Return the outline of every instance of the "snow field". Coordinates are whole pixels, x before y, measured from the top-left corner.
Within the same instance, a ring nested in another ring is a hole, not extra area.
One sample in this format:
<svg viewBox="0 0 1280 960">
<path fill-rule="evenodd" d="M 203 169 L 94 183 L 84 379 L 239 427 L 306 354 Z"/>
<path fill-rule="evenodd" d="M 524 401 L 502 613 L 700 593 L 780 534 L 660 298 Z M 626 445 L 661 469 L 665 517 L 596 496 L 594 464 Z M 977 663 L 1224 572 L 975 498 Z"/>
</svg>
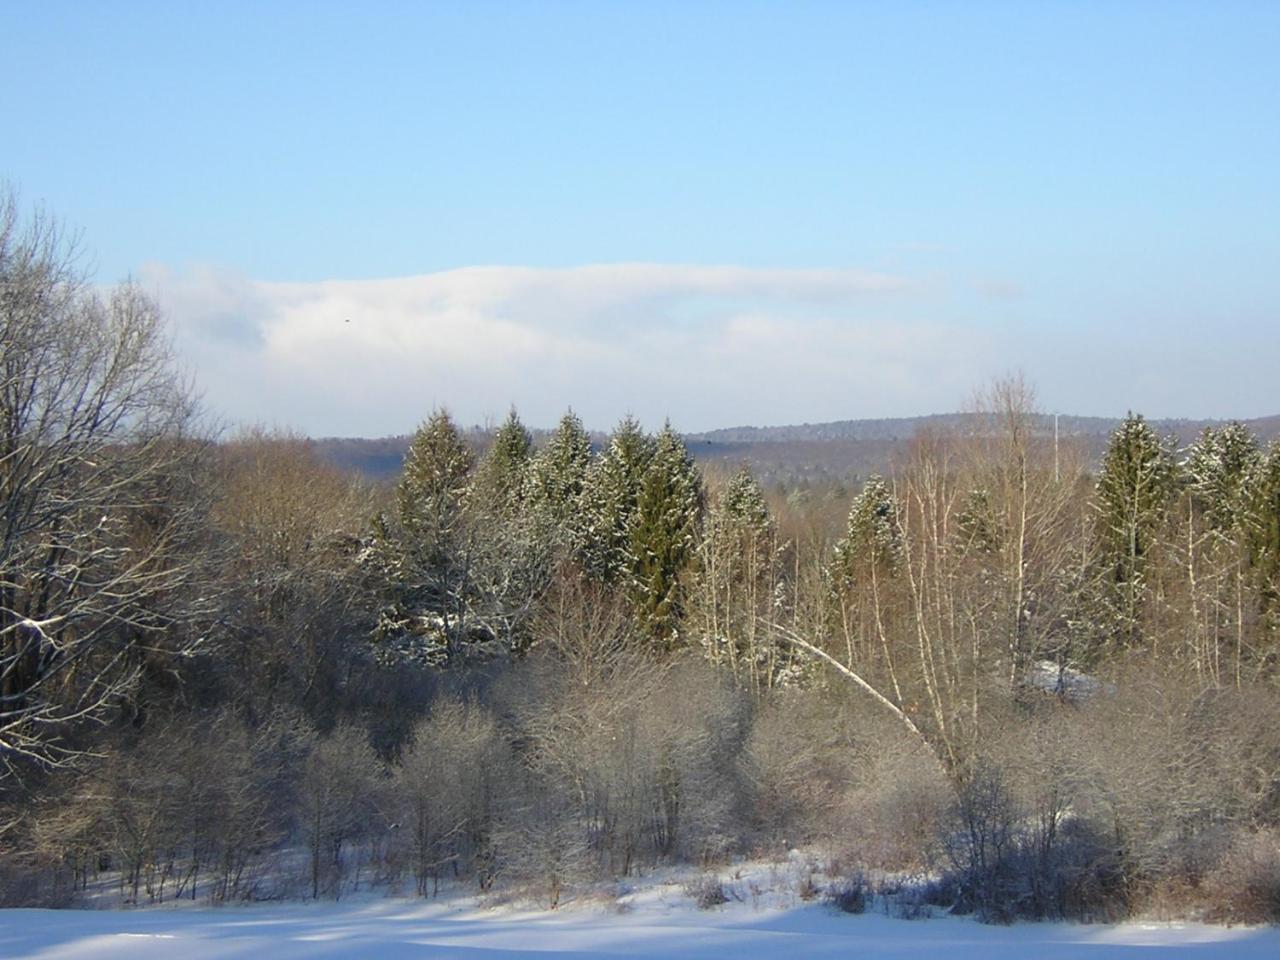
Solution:
<svg viewBox="0 0 1280 960">
<path fill-rule="evenodd" d="M 515 904 L 486 904 L 459 892 L 432 902 L 366 893 L 350 900 L 215 907 L 185 904 L 127 910 L 0 910 L 0 956 L 9 960 L 152 960 L 219 960 L 223 958 L 357 960 L 401 960 L 405 958 L 453 958 L 479 960 L 620 957 L 756 960 L 791 957 L 898 958 L 1092 960 L 1161 960 L 1166 957 L 1247 959 L 1280 957 L 1280 929 L 1229 928 L 1187 923 L 1133 923 L 1114 925 L 1020 924 L 1009 927 L 985 926 L 967 918 L 945 917 L 911 921 L 892 918 L 873 908 L 863 915 L 844 915 L 816 899 L 806 902 L 798 897 L 796 879 L 805 866 L 794 859 L 784 864 L 750 864 L 720 873 L 729 901 L 713 910 L 698 910 L 686 890 L 696 877 L 685 871 L 661 872 L 597 897 L 582 897 L 554 912 Z"/>
</svg>

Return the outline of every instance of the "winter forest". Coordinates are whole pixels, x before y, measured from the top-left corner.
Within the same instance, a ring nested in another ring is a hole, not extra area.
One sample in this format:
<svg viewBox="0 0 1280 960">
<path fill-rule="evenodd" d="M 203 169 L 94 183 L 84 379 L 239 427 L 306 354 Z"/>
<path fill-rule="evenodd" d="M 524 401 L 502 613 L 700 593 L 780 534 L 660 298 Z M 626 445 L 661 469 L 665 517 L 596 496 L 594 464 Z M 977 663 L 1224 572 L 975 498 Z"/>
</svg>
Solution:
<svg viewBox="0 0 1280 960">
<path fill-rule="evenodd" d="M 71 906 L 108 890 L 125 904 L 338 898 L 372 888 L 432 899 L 448 888 L 520 896 L 552 909 L 588 889 L 676 864 L 707 872 L 690 893 L 703 906 L 726 897 L 712 871 L 737 859 L 813 850 L 825 879 L 802 892 L 856 912 L 878 897 L 905 913 L 932 905 L 997 923 L 1023 919 L 1114 920 L 1140 914 L 1234 922 L 1280 922 L 1280 447 L 1225 421 L 1180 449 L 1132 413 L 1099 458 L 1043 429 L 1032 386 L 1016 375 L 986 384 L 954 428 L 917 434 L 884 476 L 866 476 L 854 489 L 762 487 L 748 470 L 699 469 L 672 425 L 652 433 L 628 417 L 599 445 L 571 411 L 539 446 L 516 412 L 483 436 L 463 430 L 444 409 L 426 410 L 398 478 L 381 484 L 325 464 L 307 438 L 268 430 L 220 431 L 211 426 L 170 354 L 163 316 L 141 287 L 94 288 L 78 270 L 56 222 L 22 217 L 12 198 L 0 208 L 0 894 L 5 906 Z"/>
</svg>

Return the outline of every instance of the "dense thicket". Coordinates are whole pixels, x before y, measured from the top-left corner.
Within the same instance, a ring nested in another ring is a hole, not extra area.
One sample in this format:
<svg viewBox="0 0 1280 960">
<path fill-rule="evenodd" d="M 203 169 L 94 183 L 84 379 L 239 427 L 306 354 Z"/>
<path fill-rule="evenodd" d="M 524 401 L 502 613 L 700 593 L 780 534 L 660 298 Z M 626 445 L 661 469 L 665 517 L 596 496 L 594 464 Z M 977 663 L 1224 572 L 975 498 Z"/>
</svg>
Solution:
<svg viewBox="0 0 1280 960">
<path fill-rule="evenodd" d="M 1127 417 L 1097 463 L 1042 432 L 1027 385 L 1000 381 L 953 430 L 920 435 L 888 476 L 867 478 L 857 491 L 762 489 L 749 471 L 703 476 L 670 426 L 651 436 L 628 418 L 598 451 L 571 412 L 538 448 L 514 411 L 483 445 L 438 410 L 420 427 L 395 486 L 374 488 L 322 464 L 308 440 L 253 430 L 216 445 L 193 437 L 191 405 L 168 366 L 155 307 L 131 287 L 104 301 L 59 267 L 66 252 L 42 223 L 23 230 L 10 206 L 0 220 L 2 581 L 0 585 L 0 880 L 9 902 L 66 903 L 107 882 L 130 900 L 341 895 L 364 883 L 435 893 L 443 883 L 522 889 L 554 905 L 579 885 L 677 860 L 706 865 L 808 843 L 854 874 L 928 878 L 927 895 L 990 919 L 1035 916 L 1111 917 L 1142 909 L 1201 912 L 1226 919 L 1276 919 L 1280 904 L 1280 445 L 1265 449 L 1238 423 L 1209 429 L 1184 450 L 1160 438 L 1140 416 Z"/>
</svg>

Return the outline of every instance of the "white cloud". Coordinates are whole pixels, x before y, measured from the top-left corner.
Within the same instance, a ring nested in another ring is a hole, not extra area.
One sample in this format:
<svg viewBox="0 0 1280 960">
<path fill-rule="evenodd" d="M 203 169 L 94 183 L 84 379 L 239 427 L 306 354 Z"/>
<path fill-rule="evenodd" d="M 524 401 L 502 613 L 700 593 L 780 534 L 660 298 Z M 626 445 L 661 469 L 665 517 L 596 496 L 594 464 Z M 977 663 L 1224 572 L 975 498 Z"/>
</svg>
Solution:
<svg viewBox="0 0 1280 960">
<path fill-rule="evenodd" d="M 607 427 L 629 411 L 653 426 L 668 414 L 681 429 L 895 414 L 956 407 L 976 380 L 988 374 L 997 346 L 979 326 L 923 320 L 920 301 L 934 295 L 897 276 L 849 270 L 789 270 L 621 263 L 562 269 L 475 267 L 405 278 L 307 283 L 262 282 L 205 268 L 180 272 L 153 265 L 141 274 L 175 321 L 178 347 L 194 368 L 210 408 L 232 422 L 263 422 L 297 427 L 313 434 L 374 435 L 408 431 L 436 405 L 448 405 L 464 423 L 500 417 L 513 402 L 530 425 L 549 425 L 571 404 L 591 426 Z"/>
</svg>

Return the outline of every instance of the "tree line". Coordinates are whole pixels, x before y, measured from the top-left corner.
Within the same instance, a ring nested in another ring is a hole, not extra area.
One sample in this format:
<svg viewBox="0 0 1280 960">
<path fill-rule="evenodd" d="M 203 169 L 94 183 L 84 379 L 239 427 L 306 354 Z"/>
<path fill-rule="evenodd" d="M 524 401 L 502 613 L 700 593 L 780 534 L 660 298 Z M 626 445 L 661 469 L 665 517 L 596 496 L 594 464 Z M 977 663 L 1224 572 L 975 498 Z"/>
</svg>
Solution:
<svg viewBox="0 0 1280 960">
<path fill-rule="evenodd" d="M 993 919 L 1033 916 L 1113 917 L 1150 909 L 1234 919 L 1275 919 L 1280 909 L 1280 454 L 1234 422 L 1210 428 L 1183 450 L 1130 414 L 1098 460 L 1039 431 L 1033 391 L 1018 377 L 997 381 L 950 428 L 918 434 L 887 475 L 868 477 L 858 490 L 762 488 L 750 471 L 699 470 L 670 424 L 651 434 L 627 417 L 598 449 L 571 411 L 538 447 L 514 410 L 481 445 L 438 410 L 417 430 L 395 484 L 372 484 L 324 464 L 305 438 L 253 429 L 218 440 L 173 364 L 160 311 L 136 285 L 100 293 L 75 268 L 74 248 L 48 217 L 22 218 L 12 195 L 0 203 L 0 892 L 8 903 L 68 903 L 108 884 L 127 901 L 341 895 L 368 883 L 433 895 L 442 884 L 525 891 L 553 906 L 581 885 L 678 861 L 706 866 L 808 844 L 836 871 L 900 902 L 923 897 Z"/>
</svg>

